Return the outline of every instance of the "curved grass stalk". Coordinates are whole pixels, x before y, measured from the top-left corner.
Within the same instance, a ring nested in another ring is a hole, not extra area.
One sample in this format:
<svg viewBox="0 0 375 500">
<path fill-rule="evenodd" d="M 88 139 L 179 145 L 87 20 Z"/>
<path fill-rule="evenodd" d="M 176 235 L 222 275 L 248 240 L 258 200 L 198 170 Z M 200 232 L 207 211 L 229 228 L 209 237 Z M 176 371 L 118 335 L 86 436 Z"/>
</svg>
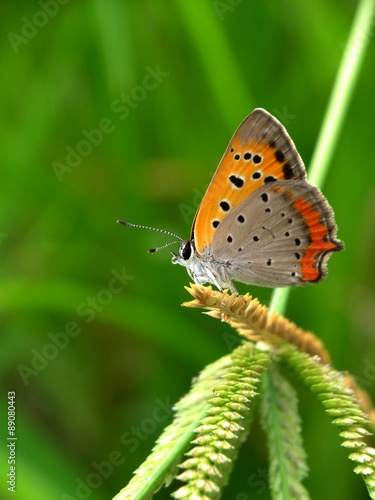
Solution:
<svg viewBox="0 0 375 500">
<path fill-rule="evenodd" d="M 308 173 L 309 181 L 321 188 L 327 173 L 339 137 L 357 81 L 366 50 L 373 28 L 375 12 L 375 0 L 360 0 L 347 42 L 344 46 L 344 51 L 330 97 L 326 112 L 313 155 Z M 291 288 L 275 289 L 271 298 L 270 311 L 276 311 L 280 314 L 284 314 Z"/>
</svg>

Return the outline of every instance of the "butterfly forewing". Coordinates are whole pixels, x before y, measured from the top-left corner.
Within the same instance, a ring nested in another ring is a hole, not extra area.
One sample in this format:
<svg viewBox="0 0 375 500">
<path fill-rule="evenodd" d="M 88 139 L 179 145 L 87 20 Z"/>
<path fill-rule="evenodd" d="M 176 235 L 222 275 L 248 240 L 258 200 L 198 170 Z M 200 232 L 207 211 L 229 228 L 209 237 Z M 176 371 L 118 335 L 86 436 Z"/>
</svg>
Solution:
<svg viewBox="0 0 375 500">
<path fill-rule="evenodd" d="M 242 123 L 232 138 L 202 201 L 197 213 L 193 226 L 192 233 L 198 253 L 202 253 L 204 249 L 210 244 L 218 227 L 230 211 L 236 207 L 258 189 L 272 182 L 287 180 L 306 179 L 306 173 L 303 163 L 288 133 L 278 120 L 263 109 L 255 109 Z"/>
</svg>

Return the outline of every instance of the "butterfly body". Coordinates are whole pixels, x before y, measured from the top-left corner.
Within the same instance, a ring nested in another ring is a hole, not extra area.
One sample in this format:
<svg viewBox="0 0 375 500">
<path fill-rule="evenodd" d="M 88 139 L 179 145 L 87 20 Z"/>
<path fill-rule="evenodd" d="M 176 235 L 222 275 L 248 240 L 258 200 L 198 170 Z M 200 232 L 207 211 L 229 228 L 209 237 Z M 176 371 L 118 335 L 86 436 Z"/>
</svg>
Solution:
<svg viewBox="0 0 375 500">
<path fill-rule="evenodd" d="M 233 280 L 268 287 L 290 286 L 319 281 L 327 275 L 326 263 L 332 252 L 342 250 L 344 245 L 336 237 L 337 229 L 331 207 L 319 189 L 308 182 L 304 165 L 290 137 L 279 121 L 263 109 L 255 109 L 242 123 L 231 140 L 197 212 L 193 225 L 190 239 L 181 243 L 179 255 L 173 255 L 172 262 L 186 267 L 190 277 L 198 284 L 211 283 L 220 289 L 229 288 L 232 292 L 237 293 Z"/>
</svg>

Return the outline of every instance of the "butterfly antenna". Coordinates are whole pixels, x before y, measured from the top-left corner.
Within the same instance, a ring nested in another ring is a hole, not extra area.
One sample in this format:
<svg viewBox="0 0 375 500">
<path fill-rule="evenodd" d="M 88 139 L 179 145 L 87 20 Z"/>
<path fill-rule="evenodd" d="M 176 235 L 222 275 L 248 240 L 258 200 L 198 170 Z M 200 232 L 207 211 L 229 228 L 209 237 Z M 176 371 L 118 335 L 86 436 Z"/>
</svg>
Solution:
<svg viewBox="0 0 375 500">
<path fill-rule="evenodd" d="M 174 237 L 178 239 L 175 241 L 170 242 L 160 247 L 154 248 L 148 250 L 149 253 L 154 253 L 180 241 L 183 241 L 183 239 L 174 233 L 169 231 L 157 228 L 141 225 L 131 223 L 121 220 L 116 220 L 117 223 L 128 227 L 132 227 L 150 230 L 163 233 Z"/>
</svg>

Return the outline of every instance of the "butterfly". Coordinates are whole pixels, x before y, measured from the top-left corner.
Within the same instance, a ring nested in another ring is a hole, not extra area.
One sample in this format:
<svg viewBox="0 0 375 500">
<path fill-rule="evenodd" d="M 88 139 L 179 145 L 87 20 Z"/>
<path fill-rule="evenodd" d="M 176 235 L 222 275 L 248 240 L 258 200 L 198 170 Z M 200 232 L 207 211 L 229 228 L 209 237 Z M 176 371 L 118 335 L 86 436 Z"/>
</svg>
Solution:
<svg viewBox="0 0 375 500">
<path fill-rule="evenodd" d="M 238 293 L 233 281 L 268 287 L 280 287 L 301 285 L 320 281 L 327 276 L 327 262 L 332 253 L 343 250 L 344 244 L 336 238 L 337 229 L 332 208 L 320 190 L 308 182 L 303 162 L 292 140 L 283 125 L 273 116 L 262 108 L 256 108 L 245 118 L 231 139 L 196 213 L 193 223 L 190 237 L 187 241 L 170 232 L 120 221 L 124 225 L 162 231 L 177 237 L 181 242 L 178 255 L 173 253 L 172 262 L 186 267 L 189 276 L 197 284 L 213 283 L 219 290 L 229 288 L 233 294 Z"/>
</svg>

